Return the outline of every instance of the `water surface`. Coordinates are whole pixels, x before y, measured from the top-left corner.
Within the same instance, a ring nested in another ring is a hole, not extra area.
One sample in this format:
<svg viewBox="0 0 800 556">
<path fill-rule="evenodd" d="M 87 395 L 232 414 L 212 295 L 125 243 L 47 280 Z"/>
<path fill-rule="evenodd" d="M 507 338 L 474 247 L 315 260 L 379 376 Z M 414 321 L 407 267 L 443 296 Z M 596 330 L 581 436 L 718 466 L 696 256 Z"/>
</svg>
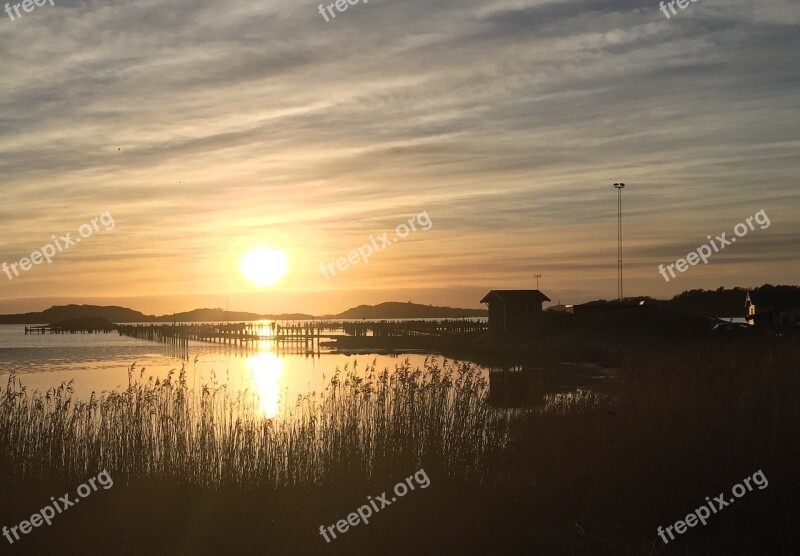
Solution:
<svg viewBox="0 0 800 556">
<path fill-rule="evenodd" d="M 267 416 L 275 416 L 286 404 L 293 404 L 297 396 L 321 391 L 328 383 L 336 368 L 351 367 L 357 362 L 360 369 L 375 362 L 379 371 L 387 367 L 391 371 L 406 359 L 414 366 L 422 366 L 427 354 L 407 353 L 397 355 L 377 354 L 348 355 L 326 351 L 316 354 L 297 354 L 279 353 L 271 343 L 265 343 L 253 349 L 244 350 L 223 345 L 190 341 L 187 352 L 155 342 L 119 336 L 116 332 L 105 334 L 58 334 L 24 335 L 24 325 L 0 325 L 0 383 L 4 388 L 9 373 L 16 373 L 25 387 L 42 391 L 72 379 L 76 397 L 87 400 L 92 391 L 99 392 L 128 387 L 128 369 L 135 363 L 137 378 L 141 367 L 145 369 L 145 377 L 165 378 L 171 370 L 178 371 L 185 365 L 189 385 L 198 386 L 212 382 L 212 373 L 219 383 L 228 384 L 232 391 L 250 390 L 258 395 L 262 412 Z"/>
</svg>

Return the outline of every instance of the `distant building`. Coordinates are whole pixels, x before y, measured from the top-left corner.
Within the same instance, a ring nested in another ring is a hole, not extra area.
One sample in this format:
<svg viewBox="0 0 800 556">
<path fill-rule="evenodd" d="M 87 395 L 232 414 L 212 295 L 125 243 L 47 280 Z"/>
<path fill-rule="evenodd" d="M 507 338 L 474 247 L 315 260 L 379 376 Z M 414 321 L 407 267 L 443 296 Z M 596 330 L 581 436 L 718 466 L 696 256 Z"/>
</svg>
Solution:
<svg viewBox="0 0 800 556">
<path fill-rule="evenodd" d="M 800 305 L 795 297 L 784 300 L 772 300 L 772 303 L 761 301 L 752 298 L 748 292 L 745 302 L 748 323 L 761 329 L 765 329 L 780 334 L 800 334 Z M 756 308 L 757 300 L 761 310 L 757 313 Z"/>
<path fill-rule="evenodd" d="M 480 302 L 488 304 L 489 316 L 489 331 L 495 333 L 510 333 L 522 331 L 528 329 L 534 316 L 542 312 L 542 304 L 546 301 L 550 303 L 550 299 L 538 290 L 491 290 Z"/>
<path fill-rule="evenodd" d="M 756 306 L 751 300 L 749 291 L 746 296 L 745 305 L 746 314 L 747 318 L 747 324 L 752 326 L 754 323 L 753 317 L 755 316 L 756 312 Z"/>
<path fill-rule="evenodd" d="M 558 304 L 549 307 L 544 311 L 551 312 L 574 314 L 574 306 L 570 304 L 570 305 L 561 304 L 559 300 Z"/>
<path fill-rule="evenodd" d="M 752 316 L 753 321 L 757 327 L 781 334 L 800 334 L 800 305 L 795 304 L 790 306 L 785 306 L 762 311 Z"/>
</svg>

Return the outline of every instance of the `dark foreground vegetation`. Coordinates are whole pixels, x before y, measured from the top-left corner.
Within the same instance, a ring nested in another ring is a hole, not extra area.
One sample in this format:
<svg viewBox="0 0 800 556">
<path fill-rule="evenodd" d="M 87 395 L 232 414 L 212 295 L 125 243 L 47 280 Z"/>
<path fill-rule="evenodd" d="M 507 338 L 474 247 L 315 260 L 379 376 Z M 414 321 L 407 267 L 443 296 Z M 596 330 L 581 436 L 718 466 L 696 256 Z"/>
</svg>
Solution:
<svg viewBox="0 0 800 556">
<path fill-rule="evenodd" d="M 325 393 L 300 400 L 287 419 L 263 420 L 248 397 L 232 398 L 223 387 L 209 386 L 194 394 L 180 376 L 161 383 L 132 381 L 127 391 L 107 393 L 83 403 L 74 401 L 67 386 L 43 395 L 31 394 L 13 378 L 0 392 L 0 525 L 13 526 L 106 468 L 115 481 L 112 489 L 99 491 L 11 545 L 1 536 L 2 553 L 24 554 L 233 554 L 800 554 L 800 346 L 790 340 L 759 340 L 628 348 L 616 378 L 600 382 L 592 391 L 550 398 L 540 407 L 510 411 L 495 409 L 484 403 L 487 387 L 473 368 L 432 361 L 425 369 L 400 368 L 393 376 L 370 367 L 338 373 Z M 655 529 L 670 525 L 760 469 L 769 481 L 767 489 L 755 490 L 665 546 Z M 327 545 L 318 527 L 334 523 L 423 467 L 431 486 L 412 492 Z"/>
</svg>

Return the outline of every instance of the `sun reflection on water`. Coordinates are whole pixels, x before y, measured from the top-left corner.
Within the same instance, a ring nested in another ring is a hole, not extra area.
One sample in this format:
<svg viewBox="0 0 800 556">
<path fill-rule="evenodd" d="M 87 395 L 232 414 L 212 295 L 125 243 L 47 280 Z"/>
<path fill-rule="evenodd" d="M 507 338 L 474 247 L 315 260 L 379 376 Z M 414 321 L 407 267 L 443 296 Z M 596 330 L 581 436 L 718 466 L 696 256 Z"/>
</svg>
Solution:
<svg viewBox="0 0 800 556">
<path fill-rule="evenodd" d="M 279 411 L 281 387 L 284 361 L 273 353 L 261 353 L 248 359 L 247 363 L 253 388 L 259 400 L 259 411 L 264 417 L 271 418 L 275 417 Z"/>
</svg>

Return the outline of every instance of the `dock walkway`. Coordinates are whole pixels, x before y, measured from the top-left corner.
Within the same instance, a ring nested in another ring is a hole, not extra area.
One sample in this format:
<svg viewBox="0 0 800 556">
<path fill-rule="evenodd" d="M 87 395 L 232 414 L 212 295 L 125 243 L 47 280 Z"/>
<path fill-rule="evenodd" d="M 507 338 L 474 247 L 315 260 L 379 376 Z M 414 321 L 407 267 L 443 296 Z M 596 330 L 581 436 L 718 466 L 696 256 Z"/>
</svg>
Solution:
<svg viewBox="0 0 800 556">
<path fill-rule="evenodd" d="M 250 323 L 208 324 L 174 324 L 118 325 L 119 335 L 177 345 L 186 346 L 190 340 L 242 347 L 257 347 L 260 342 L 272 342 L 277 347 L 290 347 L 318 351 L 321 341 L 335 340 L 344 336 L 353 336 L 357 337 L 438 336 L 487 331 L 488 327 L 486 322 L 455 320 L 428 321 L 414 320 L 415 321 L 309 322 L 287 324 L 254 322 Z"/>
</svg>

